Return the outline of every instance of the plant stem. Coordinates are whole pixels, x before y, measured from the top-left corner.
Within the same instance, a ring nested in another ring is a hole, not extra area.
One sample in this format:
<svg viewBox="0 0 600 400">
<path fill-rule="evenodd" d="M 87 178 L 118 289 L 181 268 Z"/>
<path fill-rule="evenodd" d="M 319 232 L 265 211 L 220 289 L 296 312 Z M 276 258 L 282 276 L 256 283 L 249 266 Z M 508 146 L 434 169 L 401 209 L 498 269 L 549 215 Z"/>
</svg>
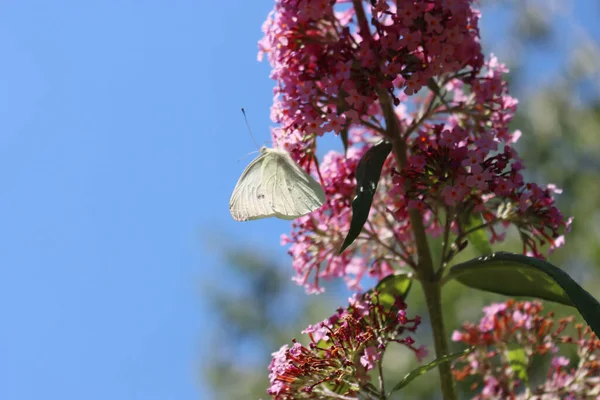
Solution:
<svg viewBox="0 0 600 400">
<path fill-rule="evenodd" d="M 384 380 L 383 375 L 382 360 L 378 360 L 378 370 L 380 389 L 380 398 L 381 400 L 385 400 L 386 397 L 385 392 Z"/>
<path fill-rule="evenodd" d="M 436 276 L 422 218 L 418 210 L 410 210 L 409 215 L 417 249 L 417 272 L 422 283 L 434 338 L 434 345 L 437 358 L 449 354 L 442 312 L 440 280 Z M 394 109 L 390 94 L 384 88 L 378 88 L 378 96 L 386 124 L 385 136 L 392 142 L 394 154 L 400 171 L 406 163 L 406 149 L 399 121 Z M 457 399 L 449 363 L 442 363 L 438 366 L 440 375 L 442 396 L 444 400 L 453 400 Z M 367 18 L 361 0 L 352 0 L 356 15 L 360 34 L 364 40 L 372 40 Z"/>
<path fill-rule="evenodd" d="M 434 339 L 436 358 L 449 354 L 445 328 L 443 318 L 441 298 L 441 288 L 440 281 L 436 276 L 422 218 L 418 210 L 410 210 L 409 215 L 417 249 L 418 261 L 417 270 L 424 292 Z M 399 122 L 393 108 L 390 96 L 385 90 L 380 90 L 378 94 L 386 122 L 387 138 L 392 142 L 394 154 L 400 171 L 406 163 L 406 150 Z M 451 371 L 449 363 L 441 363 L 438 367 L 440 375 L 442 396 L 444 400 L 457 400 Z"/>
<path fill-rule="evenodd" d="M 438 281 L 430 282 L 423 280 L 421 281 L 429 314 L 433 334 L 436 358 L 449 354 L 447 338 L 443 317 L 441 298 L 441 287 Z M 451 370 L 450 363 L 446 362 L 438 365 L 441 383 L 441 391 L 445 400 L 456 400 L 457 398 Z"/>
</svg>

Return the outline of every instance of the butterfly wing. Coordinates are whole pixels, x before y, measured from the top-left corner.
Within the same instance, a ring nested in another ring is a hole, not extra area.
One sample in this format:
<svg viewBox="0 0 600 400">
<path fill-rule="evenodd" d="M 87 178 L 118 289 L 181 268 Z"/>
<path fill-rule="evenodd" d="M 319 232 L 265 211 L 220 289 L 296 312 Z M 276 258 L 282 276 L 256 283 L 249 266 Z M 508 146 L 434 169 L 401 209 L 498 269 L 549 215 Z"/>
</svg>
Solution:
<svg viewBox="0 0 600 400">
<path fill-rule="evenodd" d="M 297 165 L 285 150 L 262 148 L 259 156 L 249 164 L 240 177 L 230 200 L 230 212 L 235 220 L 244 221 L 265 218 L 274 216 L 281 219 L 291 220 L 307 214 L 320 207 L 326 200 L 325 194 L 318 182 Z"/>
<path fill-rule="evenodd" d="M 265 193 L 262 178 L 263 175 L 262 170 L 263 164 L 267 159 L 268 154 L 262 151 L 261 154 L 248 165 L 240 177 L 235 187 L 230 200 L 230 211 L 233 218 L 238 221 L 244 221 L 270 217 L 275 215 L 273 208 Z"/>
<path fill-rule="evenodd" d="M 317 181 L 296 164 L 288 153 L 282 150 L 272 149 L 267 149 L 267 159 L 263 167 L 263 182 L 265 185 L 267 197 L 272 197 L 271 203 L 276 217 L 283 219 L 291 220 L 310 213 L 324 204 L 326 197 L 323 189 Z"/>
</svg>

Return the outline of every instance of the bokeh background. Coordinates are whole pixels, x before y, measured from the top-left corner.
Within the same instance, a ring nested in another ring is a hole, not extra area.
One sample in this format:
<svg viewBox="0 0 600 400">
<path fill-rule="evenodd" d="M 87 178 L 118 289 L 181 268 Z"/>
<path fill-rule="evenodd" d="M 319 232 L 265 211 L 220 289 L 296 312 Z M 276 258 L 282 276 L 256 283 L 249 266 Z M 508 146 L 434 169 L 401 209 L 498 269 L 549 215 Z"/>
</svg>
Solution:
<svg viewBox="0 0 600 400">
<path fill-rule="evenodd" d="M 233 399 L 264 398 L 270 353 L 299 335 L 302 328 L 326 317 L 349 296 L 340 284 L 330 283 L 325 294 L 307 297 L 291 280 L 291 262 L 278 238 L 290 229 L 289 222 L 275 220 L 235 223 L 228 214 L 229 193 L 255 149 L 239 109 L 245 106 L 257 141 L 268 144 L 273 83 L 269 78 L 269 64 L 256 62 L 260 27 L 274 3 L 268 0 L 216 2 L 184 0 L 3 1 L 0 6 L 0 188 L 0 398 L 10 400 Z M 528 167 L 528 178 L 565 188 L 558 201 L 564 213 L 576 218 L 566 246 L 549 259 L 564 268 L 596 297 L 600 296 L 600 26 L 600 3 L 594 0 L 483 1 L 482 37 L 486 53 L 493 52 L 511 67 L 511 92 L 521 100 L 514 126 L 524 132 L 518 147 Z M 449 287 L 444 299 L 449 330 L 466 320 L 478 320 L 482 305 L 501 298 L 454 285 Z M 391 376 L 401 377 L 415 365 L 409 354 L 399 353 L 388 366 Z M 409 398 L 438 398 L 430 379 L 422 378 L 410 387 Z M 410 311 L 425 314 L 418 289 L 409 298 Z M 320 143 L 319 154 L 341 147 L 337 138 L 327 137 Z M 502 248 L 519 252 L 518 244 L 510 239 Z M 419 341 L 428 342 L 425 323 Z"/>
</svg>

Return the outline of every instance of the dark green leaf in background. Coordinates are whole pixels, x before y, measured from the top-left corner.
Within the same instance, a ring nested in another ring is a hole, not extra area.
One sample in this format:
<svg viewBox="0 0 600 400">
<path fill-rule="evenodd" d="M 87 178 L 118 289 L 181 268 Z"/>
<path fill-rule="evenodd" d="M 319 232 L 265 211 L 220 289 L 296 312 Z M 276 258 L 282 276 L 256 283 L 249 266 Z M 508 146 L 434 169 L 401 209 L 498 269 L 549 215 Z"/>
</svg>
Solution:
<svg viewBox="0 0 600 400">
<path fill-rule="evenodd" d="M 468 234 L 467 237 L 469 243 L 473 245 L 480 255 L 488 255 L 492 253 L 492 248 L 489 241 L 484 228 L 479 228 Z M 464 226 L 465 233 L 466 232 L 479 226 L 483 223 L 481 216 L 478 212 L 477 214 L 470 214 L 470 215 Z"/>
<path fill-rule="evenodd" d="M 507 356 L 510 365 L 512 369 L 517 375 L 520 380 L 528 387 L 529 381 L 527 369 L 527 357 L 524 349 L 518 345 L 514 344 L 510 344 Z"/>
<path fill-rule="evenodd" d="M 374 289 L 379 293 L 379 303 L 384 306 L 387 311 L 394 305 L 396 298 L 400 296 L 405 299 L 412 285 L 412 274 L 408 273 L 397 273 L 399 274 L 390 275 L 381 280 Z"/>
</svg>

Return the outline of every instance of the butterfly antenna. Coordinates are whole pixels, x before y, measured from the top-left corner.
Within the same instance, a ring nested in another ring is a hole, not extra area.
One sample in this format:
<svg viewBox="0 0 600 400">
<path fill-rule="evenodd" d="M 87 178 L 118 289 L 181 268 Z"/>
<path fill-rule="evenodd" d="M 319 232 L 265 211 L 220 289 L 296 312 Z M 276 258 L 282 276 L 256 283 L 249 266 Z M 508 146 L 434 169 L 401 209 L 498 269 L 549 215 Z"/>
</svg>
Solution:
<svg viewBox="0 0 600 400">
<path fill-rule="evenodd" d="M 239 159 L 238 158 L 238 162 L 247 157 L 250 155 L 260 152 L 258 151 L 253 151 L 249 153 Z"/>
<path fill-rule="evenodd" d="M 254 137 L 251 129 L 247 119 L 246 113 L 244 108 L 242 106 L 241 110 L 243 114 L 245 122 L 246 125 L 252 140 L 256 146 L 256 147 L 260 147 L 256 141 Z"/>
</svg>

